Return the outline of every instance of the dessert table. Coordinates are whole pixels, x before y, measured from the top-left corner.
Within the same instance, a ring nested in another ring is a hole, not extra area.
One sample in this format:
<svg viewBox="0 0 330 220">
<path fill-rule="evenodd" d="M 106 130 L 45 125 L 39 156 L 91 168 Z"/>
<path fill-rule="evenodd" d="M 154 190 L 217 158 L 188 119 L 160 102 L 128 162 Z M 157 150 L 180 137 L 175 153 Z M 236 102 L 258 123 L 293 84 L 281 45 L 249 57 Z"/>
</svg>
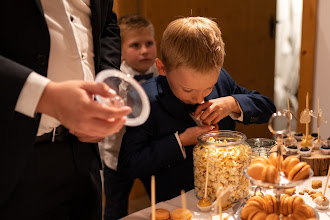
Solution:
<svg viewBox="0 0 330 220">
<path fill-rule="evenodd" d="M 296 191 L 295 195 L 301 196 L 310 207 L 314 208 L 314 210 L 318 211 L 319 217 L 320 220 L 330 220 L 330 208 L 326 210 L 319 210 L 315 208 L 315 205 L 311 197 L 306 193 L 303 195 L 299 195 L 299 193 L 306 189 L 314 191 L 322 191 L 323 192 L 326 180 L 326 176 L 314 176 L 307 180 L 302 184 L 296 187 Z M 213 211 L 207 212 L 202 212 L 198 209 L 197 205 L 198 201 L 199 201 L 195 195 L 194 190 L 186 192 L 187 208 L 192 212 L 193 216 L 193 220 L 211 220 L 211 216 L 213 213 Z M 179 196 L 169 200 L 162 202 L 156 204 L 156 208 L 163 208 L 168 209 L 171 213 L 175 209 L 181 207 L 181 197 Z M 151 212 L 151 207 L 144 209 L 122 218 L 124 220 L 150 220 Z M 238 216 L 233 213 L 233 209 L 231 208 L 222 212 L 230 214 L 229 220 L 235 220 L 239 219 Z M 322 180 L 322 188 L 316 189 L 312 189 L 312 180 Z M 268 194 L 273 194 L 273 189 L 265 190 L 262 192 Z M 330 188 L 327 188 L 326 195 L 327 198 L 330 199 Z M 233 208 L 236 204 L 232 204 Z M 330 186 L 330 180 L 328 184 Z"/>
</svg>

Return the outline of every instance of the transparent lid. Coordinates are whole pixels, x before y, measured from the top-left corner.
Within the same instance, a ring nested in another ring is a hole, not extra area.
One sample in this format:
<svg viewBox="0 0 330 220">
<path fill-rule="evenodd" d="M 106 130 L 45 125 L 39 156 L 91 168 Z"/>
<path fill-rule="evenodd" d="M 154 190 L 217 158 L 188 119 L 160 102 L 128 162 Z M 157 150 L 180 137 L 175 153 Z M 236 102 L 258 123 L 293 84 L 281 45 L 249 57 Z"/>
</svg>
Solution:
<svg viewBox="0 0 330 220">
<path fill-rule="evenodd" d="M 204 133 L 199 136 L 198 139 L 199 142 L 204 145 L 208 145 L 218 147 L 225 147 L 238 145 L 243 143 L 245 144 L 246 137 L 243 133 L 235 131 L 227 130 L 219 130 L 217 131 L 213 131 Z"/>
<path fill-rule="evenodd" d="M 147 119 L 150 113 L 150 105 L 149 100 L 144 90 L 138 82 L 134 78 L 129 75 L 127 75 L 118 70 L 114 69 L 107 69 L 109 70 L 104 70 L 97 74 L 95 81 L 98 82 L 104 82 L 112 89 L 117 93 L 117 96 L 109 98 L 105 98 L 96 94 L 96 100 L 101 103 L 117 107 L 125 106 L 129 106 L 133 111 L 127 116 L 127 120 L 125 124 L 128 126 L 137 126 L 143 124 Z"/>
</svg>

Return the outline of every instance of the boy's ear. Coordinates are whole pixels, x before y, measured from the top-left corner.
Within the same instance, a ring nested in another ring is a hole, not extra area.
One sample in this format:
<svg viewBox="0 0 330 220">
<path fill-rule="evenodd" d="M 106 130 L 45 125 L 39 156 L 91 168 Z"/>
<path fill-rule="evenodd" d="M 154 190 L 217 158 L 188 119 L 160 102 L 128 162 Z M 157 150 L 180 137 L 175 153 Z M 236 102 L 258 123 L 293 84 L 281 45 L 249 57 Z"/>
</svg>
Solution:
<svg viewBox="0 0 330 220">
<path fill-rule="evenodd" d="M 158 58 L 156 58 L 155 62 L 160 75 L 165 76 L 166 76 L 166 73 L 164 65 L 160 59 Z"/>
</svg>

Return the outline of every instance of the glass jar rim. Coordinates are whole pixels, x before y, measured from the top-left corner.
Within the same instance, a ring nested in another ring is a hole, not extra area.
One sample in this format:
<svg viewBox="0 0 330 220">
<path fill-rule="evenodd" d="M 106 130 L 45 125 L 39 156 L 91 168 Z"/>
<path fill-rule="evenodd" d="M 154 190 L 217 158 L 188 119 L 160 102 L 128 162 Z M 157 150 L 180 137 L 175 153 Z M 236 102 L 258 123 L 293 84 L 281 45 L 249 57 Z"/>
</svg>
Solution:
<svg viewBox="0 0 330 220">
<path fill-rule="evenodd" d="M 198 139 L 199 143 L 212 146 L 219 147 L 225 147 L 242 144 L 243 143 L 247 145 L 246 140 L 247 139 L 246 135 L 242 133 L 237 131 L 227 130 L 220 130 L 216 131 L 212 131 L 201 134 L 197 139 Z M 211 142 L 210 143 L 209 138 L 212 137 L 217 141 L 217 139 L 221 141 L 221 142 Z M 220 135 L 216 138 L 215 137 L 216 135 Z M 222 141 L 226 140 L 226 142 L 222 142 Z M 221 137 L 221 140 L 218 138 Z"/>
</svg>

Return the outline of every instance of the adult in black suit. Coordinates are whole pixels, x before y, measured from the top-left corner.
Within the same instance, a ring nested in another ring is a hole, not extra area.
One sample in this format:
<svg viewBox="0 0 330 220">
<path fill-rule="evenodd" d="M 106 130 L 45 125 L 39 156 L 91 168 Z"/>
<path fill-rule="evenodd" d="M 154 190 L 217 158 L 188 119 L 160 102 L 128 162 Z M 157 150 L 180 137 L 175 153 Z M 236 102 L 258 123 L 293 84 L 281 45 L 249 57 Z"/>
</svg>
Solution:
<svg viewBox="0 0 330 220">
<path fill-rule="evenodd" d="M 246 124 L 267 122 L 276 109 L 272 101 L 267 97 L 255 91 L 250 91 L 238 85 L 222 66 L 224 57 L 224 45 L 221 37 L 221 33 L 216 23 L 207 18 L 195 17 L 177 19 L 170 23 L 163 34 L 161 45 L 161 52 L 163 61 L 156 59 L 156 64 L 161 76 L 156 77 L 144 83 L 143 86 L 150 100 L 151 110 L 149 118 L 143 125 L 136 127 L 127 127 L 123 138 L 117 167 L 120 174 L 132 178 L 141 178 L 150 194 L 150 176 L 155 174 L 156 184 L 156 201 L 158 202 L 170 199 L 180 194 L 181 189 L 187 191 L 193 189 L 194 185 L 193 164 L 193 146 L 198 143 L 197 137 L 201 134 L 212 130 L 211 123 L 216 129 L 225 130 L 235 130 L 236 121 Z M 202 123 L 199 127 L 191 115 L 193 111 L 195 116 L 199 116 Z M 190 112 L 188 107 L 197 104 L 197 109 Z"/>
<path fill-rule="evenodd" d="M 0 4 L 0 25 L 1 29 L 0 42 L 0 98 L 1 102 L 0 115 L 0 171 L 1 175 L 0 188 L 0 219 L 101 219 L 101 185 L 99 173 L 100 161 L 96 142 L 102 138 L 120 130 L 126 120 L 124 116 L 131 112 L 129 108 L 117 109 L 101 105 L 94 101 L 92 94 L 99 94 L 105 96 L 113 95 L 105 84 L 81 81 L 49 82 L 46 86 L 39 100 L 36 104 L 36 113 L 33 117 L 25 115 L 15 110 L 22 90 L 33 72 L 47 77 L 51 44 L 50 32 L 41 0 L 2 0 Z M 116 16 L 112 10 L 113 0 L 91 0 L 90 5 L 88 1 L 78 2 L 92 11 L 90 17 L 92 29 L 86 28 L 86 33 L 91 33 L 93 45 L 94 61 L 94 68 L 95 73 L 107 68 L 119 68 L 120 62 L 120 40 L 119 29 L 116 23 Z M 56 119 L 62 124 L 60 134 L 51 142 L 52 133 L 46 134 L 36 139 L 41 113 L 46 114 Z M 67 4 L 66 1 L 55 1 L 51 4 Z M 47 8 L 52 11 L 52 6 Z M 67 128 L 73 135 L 63 127 Z"/>
</svg>

